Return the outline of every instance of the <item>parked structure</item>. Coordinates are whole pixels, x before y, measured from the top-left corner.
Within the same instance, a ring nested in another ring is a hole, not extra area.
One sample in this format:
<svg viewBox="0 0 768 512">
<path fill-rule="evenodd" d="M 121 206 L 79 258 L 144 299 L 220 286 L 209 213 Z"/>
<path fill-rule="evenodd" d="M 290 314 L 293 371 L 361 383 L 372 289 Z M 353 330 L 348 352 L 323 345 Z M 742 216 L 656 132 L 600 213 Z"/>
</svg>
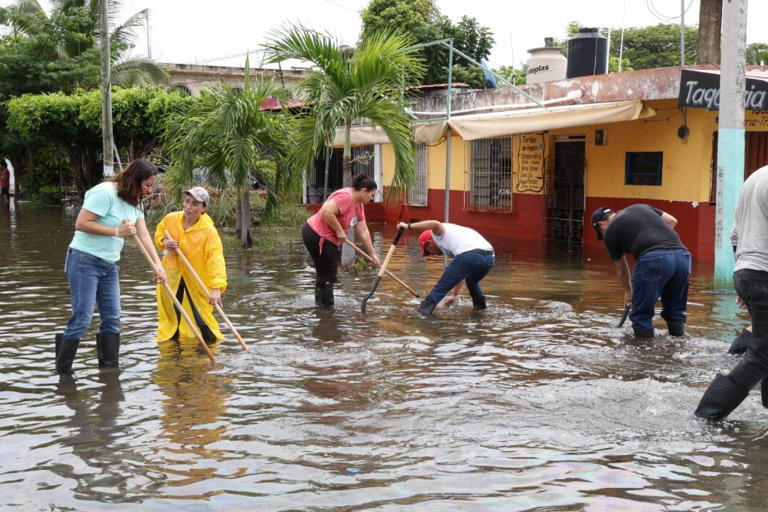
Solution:
<svg viewBox="0 0 768 512">
<path fill-rule="evenodd" d="M 453 91 L 451 120 L 445 121 L 445 88 L 415 102 L 413 109 L 420 119 L 416 125 L 416 182 L 405 205 L 380 205 L 379 210 L 370 208 L 369 219 L 389 221 L 444 218 L 446 177 L 445 131 L 452 129 L 449 220 L 484 232 L 561 241 L 579 245 L 599 244 L 584 232 L 590 229 L 586 216 L 600 204 L 615 211 L 637 202 L 649 203 L 679 218 L 677 231 L 696 259 L 711 260 L 714 255 L 717 117 L 719 73 L 712 65 L 662 68 L 574 78 L 522 87 L 529 95 L 542 99 L 543 109 L 510 88 L 479 91 Z M 768 67 L 749 67 L 747 93 L 745 177 L 768 162 L 768 113 L 763 102 L 768 102 Z M 393 176 L 394 156 L 384 134 L 360 126 L 352 137 L 357 150 L 373 153 L 373 172 L 381 173 L 377 180 L 387 186 Z"/>
<path fill-rule="evenodd" d="M 200 89 L 224 82 L 236 87 L 244 87 L 245 67 L 214 66 L 208 65 L 161 63 L 160 65 L 169 73 L 171 86 L 180 90 L 185 93 L 196 97 L 200 95 Z M 287 70 L 260 68 L 250 68 L 250 77 L 268 81 L 272 80 L 290 90 L 306 75 L 306 70 L 302 68 L 292 68 Z"/>
</svg>

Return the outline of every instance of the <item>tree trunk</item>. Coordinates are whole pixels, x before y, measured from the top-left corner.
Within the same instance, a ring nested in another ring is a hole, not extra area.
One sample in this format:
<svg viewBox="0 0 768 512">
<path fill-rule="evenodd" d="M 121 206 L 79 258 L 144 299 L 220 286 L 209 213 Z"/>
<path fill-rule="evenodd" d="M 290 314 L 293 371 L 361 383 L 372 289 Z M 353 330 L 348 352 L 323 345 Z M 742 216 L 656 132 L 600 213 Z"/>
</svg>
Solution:
<svg viewBox="0 0 768 512">
<path fill-rule="evenodd" d="M 701 0 L 700 5 L 699 28 L 699 34 L 697 50 L 697 64 L 709 64 L 720 65 L 721 53 L 720 48 L 721 38 L 722 10 L 723 0 Z"/>
<path fill-rule="evenodd" d="M 250 232 L 250 212 L 249 189 L 246 187 L 241 197 L 240 204 L 238 211 L 240 212 L 239 219 L 239 225 L 238 238 L 244 248 L 251 247 L 253 242 Z"/>
<path fill-rule="evenodd" d="M 346 188 L 352 186 L 352 169 L 351 146 L 351 124 L 347 124 L 345 127 L 343 156 L 343 187 Z"/>
</svg>

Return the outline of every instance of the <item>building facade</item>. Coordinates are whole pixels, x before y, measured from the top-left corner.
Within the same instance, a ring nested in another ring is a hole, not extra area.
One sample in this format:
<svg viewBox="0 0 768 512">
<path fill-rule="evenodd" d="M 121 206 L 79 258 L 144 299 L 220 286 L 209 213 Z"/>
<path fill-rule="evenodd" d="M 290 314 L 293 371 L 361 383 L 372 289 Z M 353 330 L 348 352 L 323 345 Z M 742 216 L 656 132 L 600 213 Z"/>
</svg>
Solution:
<svg viewBox="0 0 768 512">
<path fill-rule="evenodd" d="M 547 107 L 543 108 L 521 96 L 511 97 L 509 90 L 481 92 L 475 104 L 462 97 L 462 108 L 444 120 L 418 112 L 416 155 L 416 182 L 405 203 L 377 205 L 368 217 L 389 222 L 445 217 L 447 199 L 449 220 L 485 232 L 534 239 L 547 239 L 587 246 L 599 244 L 588 221 L 592 211 L 600 205 L 619 210 L 633 203 L 646 203 L 673 214 L 679 221 L 676 230 L 697 260 L 711 260 L 714 256 L 717 127 L 717 113 L 711 100 L 717 92 L 692 90 L 690 77 L 681 83 L 682 68 L 674 67 L 576 78 L 538 84 L 528 92 Z M 746 111 L 745 177 L 768 162 L 768 113 L 760 108 Z M 392 181 L 395 159 L 390 145 L 378 135 L 363 128 L 353 140 L 358 146 L 373 148 L 384 188 Z M 752 87 L 754 99 L 766 74 L 765 68 L 749 68 L 748 75 L 759 87 Z M 712 67 L 694 66 L 684 70 L 712 74 Z M 441 104 L 433 97 L 424 103 Z"/>
</svg>

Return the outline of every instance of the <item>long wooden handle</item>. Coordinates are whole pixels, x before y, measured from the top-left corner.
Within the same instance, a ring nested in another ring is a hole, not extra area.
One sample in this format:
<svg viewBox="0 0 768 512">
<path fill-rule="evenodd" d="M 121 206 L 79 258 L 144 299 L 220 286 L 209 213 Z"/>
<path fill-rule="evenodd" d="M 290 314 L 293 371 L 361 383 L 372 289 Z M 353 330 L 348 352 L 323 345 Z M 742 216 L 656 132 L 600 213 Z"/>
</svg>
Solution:
<svg viewBox="0 0 768 512">
<path fill-rule="evenodd" d="M 177 309 L 193 332 L 199 343 L 203 348 L 209 358 L 213 362 L 215 362 L 215 357 L 203 339 L 197 328 L 176 297 L 167 282 L 163 282 L 164 288 L 173 302 Z M 133 238 L 147 261 L 150 265 L 155 273 L 159 271 L 147 250 L 140 241 L 138 235 L 134 234 Z"/>
<path fill-rule="evenodd" d="M 403 281 L 387 269 L 384 269 L 386 274 L 393 279 L 407 290 L 416 297 L 420 297 L 420 295 Z M 366 253 L 355 244 L 348 239 L 345 238 L 344 241 L 349 245 L 355 249 L 358 253 L 370 262 L 373 263 L 373 259 Z"/>
<path fill-rule="evenodd" d="M 210 300 L 211 295 L 208 289 L 191 264 L 185 256 L 180 248 L 178 246 L 175 250 L 177 255 L 179 256 L 200 287 Z M 243 350 L 247 351 L 248 349 L 244 341 L 219 304 L 213 304 L 216 310 L 233 333 L 240 344 Z M 173 239 L 168 231 L 164 231 L 166 238 Z"/>
</svg>

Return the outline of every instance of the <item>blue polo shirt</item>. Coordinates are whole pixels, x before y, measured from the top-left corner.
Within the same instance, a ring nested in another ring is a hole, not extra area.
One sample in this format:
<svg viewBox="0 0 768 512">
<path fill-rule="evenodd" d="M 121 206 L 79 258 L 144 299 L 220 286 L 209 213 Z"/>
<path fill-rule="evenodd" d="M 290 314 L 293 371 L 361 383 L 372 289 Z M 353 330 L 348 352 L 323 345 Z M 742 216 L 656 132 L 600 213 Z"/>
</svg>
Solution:
<svg viewBox="0 0 768 512">
<path fill-rule="evenodd" d="M 115 182 L 104 182 L 95 186 L 86 192 L 82 208 L 97 215 L 96 223 L 113 228 L 119 227 L 124 218 L 134 224 L 138 218 L 143 218 L 144 214 L 139 207 L 134 207 L 120 198 L 117 194 Z M 124 244 L 124 237 L 98 235 L 77 231 L 69 247 L 105 260 L 111 263 L 116 263 L 120 258 L 120 254 Z"/>
</svg>

